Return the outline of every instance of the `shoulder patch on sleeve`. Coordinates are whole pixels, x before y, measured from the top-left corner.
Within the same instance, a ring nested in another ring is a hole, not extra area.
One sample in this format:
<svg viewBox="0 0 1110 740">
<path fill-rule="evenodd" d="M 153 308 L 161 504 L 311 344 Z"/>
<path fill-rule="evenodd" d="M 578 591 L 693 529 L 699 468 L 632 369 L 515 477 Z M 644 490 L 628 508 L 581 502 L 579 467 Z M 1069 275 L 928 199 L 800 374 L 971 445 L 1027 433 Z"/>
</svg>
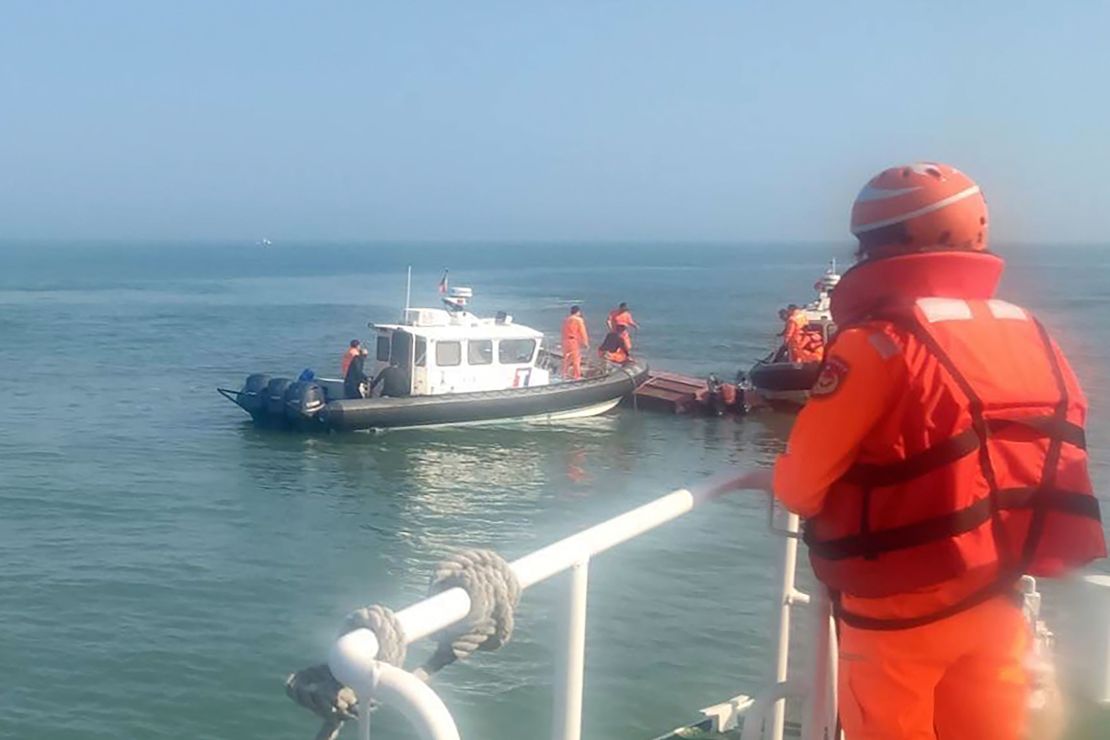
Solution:
<svg viewBox="0 0 1110 740">
<path fill-rule="evenodd" d="M 848 364 L 841 358 L 837 356 L 832 356 L 827 359 L 822 367 L 819 375 L 811 390 L 811 396 L 818 398 L 831 396 L 837 391 L 849 370 Z"/>
</svg>

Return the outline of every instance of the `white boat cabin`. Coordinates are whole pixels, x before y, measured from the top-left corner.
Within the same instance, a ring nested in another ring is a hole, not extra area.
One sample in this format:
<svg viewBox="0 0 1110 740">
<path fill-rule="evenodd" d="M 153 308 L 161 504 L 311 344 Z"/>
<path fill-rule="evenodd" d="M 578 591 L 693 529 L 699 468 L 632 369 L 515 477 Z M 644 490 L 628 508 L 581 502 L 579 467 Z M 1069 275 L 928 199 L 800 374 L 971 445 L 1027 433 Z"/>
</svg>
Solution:
<svg viewBox="0 0 1110 740">
<path fill-rule="evenodd" d="M 411 394 L 420 396 L 494 390 L 545 385 L 550 382 L 550 372 L 537 365 L 544 334 L 531 328 L 513 323 L 511 316 L 501 313 L 494 318 L 480 318 L 464 309 L 472 293 L 468 288 L 454 288 L 444 300 L 445 308 L 406 308 L 401 324 L 370 324 L 376 332 L 375 360 L 378 371 L 395 361 L 411 380 Z"/>
</svg>

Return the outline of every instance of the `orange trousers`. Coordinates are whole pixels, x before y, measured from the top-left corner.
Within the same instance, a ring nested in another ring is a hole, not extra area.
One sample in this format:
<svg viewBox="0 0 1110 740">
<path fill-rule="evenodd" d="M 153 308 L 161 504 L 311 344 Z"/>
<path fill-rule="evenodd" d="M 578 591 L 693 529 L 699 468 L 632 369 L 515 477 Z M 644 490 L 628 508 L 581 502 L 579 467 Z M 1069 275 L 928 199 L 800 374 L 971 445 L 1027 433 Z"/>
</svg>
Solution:
<svg viewBox="0 0 1110 740">
<path fill-rule="evenodd" d="M 576 380 L 581 378 L 581 354 L 577 351 L 565 352 L 563 356 L 562 369 L 562 378 Z"/>
<path fill-rule="evenodd" d="M 1024 665 L 1029 645 L 1029 631 L 1021 609 L 1008 597 L 998 597 L 952 617 L 919 628 L 886 631 L 857 629 L 840 625 L 839 710 L 846 740 L 1019 740 L 1026 726 L 1028 681 Z"/>
</svg>

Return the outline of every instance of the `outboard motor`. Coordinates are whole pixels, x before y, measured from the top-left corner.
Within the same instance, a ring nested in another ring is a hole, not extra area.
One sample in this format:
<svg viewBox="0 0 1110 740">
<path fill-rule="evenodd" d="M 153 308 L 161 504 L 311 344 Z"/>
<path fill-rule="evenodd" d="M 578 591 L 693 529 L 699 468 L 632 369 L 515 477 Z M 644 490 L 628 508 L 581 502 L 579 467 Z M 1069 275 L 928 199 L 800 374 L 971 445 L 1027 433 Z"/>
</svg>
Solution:
<svg viewBox="0 0 1110 740">
<path fill-rule="evenodd" d="M 306 381 L 298 381 L 287 386 L 284 395 L 284 412 L 287 419 L 291 422 L 295 423 L 311 421 L 324 406 L 326 402 L 323 388 L 314 382 Z"/>
<path fill-rule="evenodd" d="M 236 399 L 240 406 L 253 416 L 264 413 L 266 408 L 266 391 L 270 378 L 267 374 L 257 373 L 247 377 Z"/>
<path fill-rule="evenodd" d="M 273 378 L 268 382 L 266 393 L 266 409 L 268 416 L 275 420 L 284 419 L 284 409 L 285 393 L 291 382 L 288 378 Z"/>
</svg>

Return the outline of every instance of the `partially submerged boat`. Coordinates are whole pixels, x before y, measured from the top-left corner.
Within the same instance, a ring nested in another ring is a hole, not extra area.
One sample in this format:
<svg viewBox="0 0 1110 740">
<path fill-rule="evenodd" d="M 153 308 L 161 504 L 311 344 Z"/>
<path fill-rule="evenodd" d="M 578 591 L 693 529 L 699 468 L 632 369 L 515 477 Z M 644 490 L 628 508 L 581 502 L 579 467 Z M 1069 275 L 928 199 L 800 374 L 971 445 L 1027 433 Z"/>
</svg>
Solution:
<svg viewBox="0 0 1110 740">
<path fill-rule="evenodd" d="M 764 405 L 793 408 L 804 405 L 820 372 L 821 362 L 796 362 L 791 360 L 789 350 L 783 342 L 778 347 L 740 376 L 740 384 L 750 405 Z M 799 309 L 807 319 L 807 330 L 820 334 L 823 346 L 827 346 L 837 330 L 830 309 L 831 294 L 840 279 L 834 259 L 823 276 L 813 285 L 818 295 L 815 299 Z"/>
<path fill-rule="evenodd" d="M 504 312 L 492 318 L 479 318 L 465 309 L 474 293 L 468 288 L 457 287 L 443 299 L 444 308 L 406 308 L 399 324 L 370 324 L 376 336 L 373 356 L 377 372 L 394 364 L 407 379 L 407 393 L 390 397 L 366 397 L 365 383 L 359 397 L 349 397 L 343 378 L 313 378 L 299 381 L 258 373 L 248 376 L 240 390 L 216 389 L 244 410 L 260 425 L 290 427 L 305 430 L 372 430 L 523 421 L 548 421 L 593 416 L 608 411 L 647 378 L 647 368 L 639 365 L 612 366 L 582 380 L 568 381 L 555 377 L 549 354 L 543 349 L 543 333 L 515 322 Z"/>
</svg>

